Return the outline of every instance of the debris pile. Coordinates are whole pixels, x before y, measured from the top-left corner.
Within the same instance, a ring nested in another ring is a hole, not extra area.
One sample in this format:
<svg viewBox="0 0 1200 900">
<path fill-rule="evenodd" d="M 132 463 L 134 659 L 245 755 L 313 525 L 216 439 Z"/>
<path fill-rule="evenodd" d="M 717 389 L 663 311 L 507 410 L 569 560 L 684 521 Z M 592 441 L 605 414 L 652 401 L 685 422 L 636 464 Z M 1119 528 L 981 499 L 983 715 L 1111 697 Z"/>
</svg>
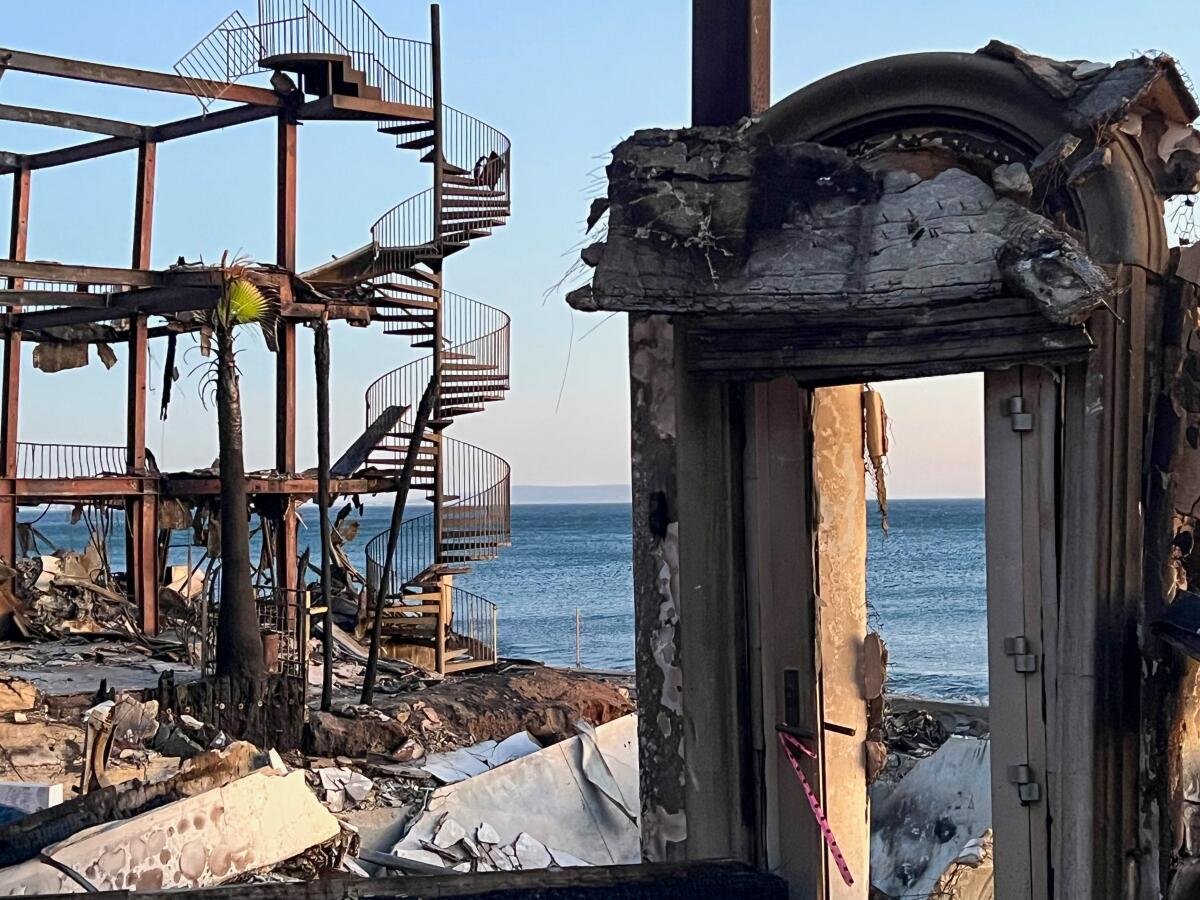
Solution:
<svg viewBox="0 0 1200 900">
<path fill-rule="evenodd" d="M 391 851 L 389 860 L 383 854 L 370 857 L 374 864 L 397 869 L 433 867 L 458 871 L 485 871 L 634 863 L 640 861 L 636 716 L 629 715 L 595 728 L 581 720 L 573 737 L 539 750 L 529 735 L 521 733 L 499 743 L 491 742 L 461 752 L 428 759 L 425 769 L 446 785 L 431 792 L 426 808 Z"/>
<path fill-rule="evenodd" d="M 903 698 L 893 698 L 884 722 L 888 746 L 887 761 L 871 789 L 871 882 L 880 897 L 948 897 L 990 900 L 992 895 L 990 746 L 987 707 Z"/>
</svg>

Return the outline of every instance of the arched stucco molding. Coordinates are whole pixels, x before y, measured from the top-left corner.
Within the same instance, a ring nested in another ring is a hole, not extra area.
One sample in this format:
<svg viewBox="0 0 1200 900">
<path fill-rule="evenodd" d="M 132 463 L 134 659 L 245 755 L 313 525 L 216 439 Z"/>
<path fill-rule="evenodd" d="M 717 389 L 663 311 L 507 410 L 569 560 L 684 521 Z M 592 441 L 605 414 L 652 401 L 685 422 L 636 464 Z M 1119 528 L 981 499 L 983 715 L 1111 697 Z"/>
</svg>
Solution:
<svg viewBox="0 0 1200 900">
<path fill-rule="evenodd" d="M 762 126 L 779 141 L 812 141 L 840 147 L 906 127 L 943 127 L 1003 142 L 1019 161 L 1028 162 L 1065 133 L 1083 131 L 1069 121 L 1067 104 L 1054 99 L 1011 63 L 982 54 L 937 52 L 897 56 L 871 61 L 834 73 L 798 90 L 773 105 L 761 118 Z M 1112 264 L 1125 263 L 1160 272 L 1167 266 L 1168 248 L 1161 201 L 1136 145 L 1127 135 L 1115 130 L 1108 141 L 1113 153 L 1108 167 L 1072 190 L 1080 223 L 1087 235 L 1088 251 L 1097 262 Z M 1094 136 L 1081 132 L 1085 149 Z"/>
</svg>

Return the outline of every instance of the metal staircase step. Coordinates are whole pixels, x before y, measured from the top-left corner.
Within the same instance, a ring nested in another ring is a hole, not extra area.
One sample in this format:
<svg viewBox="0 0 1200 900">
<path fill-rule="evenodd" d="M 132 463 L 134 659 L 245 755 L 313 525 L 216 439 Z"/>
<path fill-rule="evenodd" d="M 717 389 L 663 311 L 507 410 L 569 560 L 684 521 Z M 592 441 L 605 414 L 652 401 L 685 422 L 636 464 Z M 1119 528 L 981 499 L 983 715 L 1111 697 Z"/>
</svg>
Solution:
<svg viewBox="0 0 1200 900">
<path fill-rule="evenodd" d="M 499 390 L 503 391 L 508 389 L 507 387 L 495 384 L 487 385 L 480 384 L 448 383 L 444 383 L 441 388 L 440 392 L 442 395 L 465 394 L 475 394 L 483 392 L 493 392 Z"/>
<path fill-rule="evenodd" d="M 476 550 L 479 549 L 494 549 L 499 546 L 499 542 L 493 541 L 479 541 L 456 543 L 448 543 L 444 541 L 440 544 L 442 551 L 451 551 L 455 552 Z"/>
<path fill-rule="evenodd" d="M 442 239 L 451 242 L 443 246 L 443 251 L 447 254 L 456 253 L 466 247 L 468 241 L 478 240 L 481 238 L 486 238 L 492 232 L 480 232 L 480 230 L 474 230 L 474 232 L 442 232 Z M 452 246 L 452 250 L 447 249 Z"/>
<path fill-rule="evenodd" d="M 443 374 L 442 379 L 442 383 L 476 382 L 499 381 L 508 381 L 510 376 L 502 374 L 481 374 Z M 450 368 L 447 365 L 443 365 L 443 369 Z M 492 370 L 499 366 L 491 366 Z"/>
<path fill-rule="evenodd" d="M 442 351 L 442 360 L 451 359 L 474 359 L 476 355 L 468 353 L 463 353 L 447 350 Z M 432 348 L 434 345 L 432 341 L 413 342 L 412 347 L 428 347 Z"/>
<path fill-rule="evenodd" d="M 489 220 L 494 221 L 498 225 L 503 223 L 503 219 L 507 217 L 507 214 L 494 216 L 489 215 L 485 209 L 456 209 L 453 211 L 448 211 L 444 210 L 441 217 L 444 222 L 466 220 L 471 221 L 480 220 L 478 221 Z"/>
<path fill-rule="evenodd" d="M 456 197 L 483 198 L 493 198 L 506 196 L 506 192 L 492 189 L 478 188 L 455 187 L 445 187 L 443 191 L 443 196 Z"/>
<path fill-rule="evenodd" d="M 443 237 L 462 231 L 474 231 L 483 230 L 490 231 L 503 226 L 507 223 L 501 219 L 489 219 L 473 217 L 462 217 L 446 216 L 442 231 Z"/>
<path fill-rule="evenodd" d="M 490 659 L 475 659 L 463 661 L 455 661 L 447 662 L 444 666 L 446 673 L 454 673 L 479 668 L 495 665 L 496 660 Z"/>
<path fill-rule="evenodd" d="M 487 371 L 496 370 L 500 367 L 494 364 L 476 363 L 462 363 L 444 362 L 442 367 L 444 371 L 468 371 L 472 370 Z"/>
<path fill-rule="evenodd" d="M 393 615 L 397 616 L 401 614 L 408 613 L 419 615 L 436 614 L 440 613 L 440 604 L 434 603 L 427 604 L 399 604 L 385 605 L 384 610 L 384 615 Z"/>
<path fill-rule="evenodd" d="M 478 412 L 484 411 L 485 407 L 481 406 L 466 406 L 462 407 L 455 407 L 443 408 L 441 411 L 442 416 L 453 417 Z"/>
<path fill-rule="evenodd" d="M 389 308 L 407 308 L 429 310 L 436 310 L 439 306 L 438 302 L 424 300 L 420 300 L 403 297 L 388 296 L 377 297 L 374 302 L 374 306 Z"/>
<path fill-rule="evenodd" d="M 385 334 L 412 335 L 423 335 L 432 334 L 434 330 L 430 327 L 423 327 L 419 328 L 395 329 L 384 329 Z"/>
<path fill-rule="evenodd" d="M 402 273 L 408 277 L 415 278 L 435 286 L 440 285 L 441 281 L 440 274 L 427 272 L 416 268 L 409 269 Z"/>
<path fill-rule="evenodd" d="M 387 623 L 393 627 L 405 626 L 412 627 L 426 627 L 439 624 L 440 618 L 437 614 L 431 615 L 401 616 L 392 616 Z"/>
<path fill-rule="evenodd" d="M 397 143 L 397 147 L 401 149 L 421 149 L 431 147 L 434 143 L 434 137 L 431 133 L 414 139 Z"/>
<path fill-rule="evenodd" d="M 382 133 L 395 135 L 421 133 L 431 131 L 433 126 L 432 122 L 423 120 L 417 122 L 402 124 L 404 125 L 393 125 L 380 127 L 378 131 Z"/>
<path fill-rule="evenodd" d="M 393 282 L 380 283 L 376 281 L 375 286 L 378 289 L 382 289 L 412 293 L 435 299 L 439 297 L 440 291 L 435 287 L 426 286 Z"/>
</svg>

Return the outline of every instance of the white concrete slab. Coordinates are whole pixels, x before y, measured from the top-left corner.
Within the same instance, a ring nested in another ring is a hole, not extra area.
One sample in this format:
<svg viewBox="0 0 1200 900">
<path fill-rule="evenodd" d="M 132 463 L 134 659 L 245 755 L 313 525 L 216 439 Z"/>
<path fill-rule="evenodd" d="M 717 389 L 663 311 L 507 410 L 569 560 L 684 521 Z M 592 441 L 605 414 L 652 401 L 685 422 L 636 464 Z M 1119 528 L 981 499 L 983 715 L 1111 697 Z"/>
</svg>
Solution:
<svg viewBox="0 0 1200 900">
<path fill-rule="evenodd" d="M 547 847 L 550 856 L 597 865 L 638 863 L 640 859 L 639 825 L 626 814 L 625 806 L 635 811 L 639 808 L 636 716 L 628 715 L 594 729 L 594 743 L 611 777 L 597 787 L 586 774 L 584 752 L 591 739 L 580 735 L 434 792 L 427 810 L 396 848 L 411 852 L 423 848 L 422 842 L 431 843 L 442 816 L 447 813 L 469 833 L 496 835 L 500 847 L 510 846 L 524 834 L 522 845 L 528 849 L 532 837 Z M 525 853 L 530 861 L 543 858 L 540 854 Z M 618 791 L 622 804 L 607 795 Z M 595 771 L 597 761 L 589 759 L 589 767 Z"/>
<path fill-rule="evenodd" d="M 930 756 L 916 764 L 906 776 L 874 804 L 872 811 L 871 883 L 889 896 L 928 896 L 945 870 L 958 856 L 968 842 L 983 835 L 992 825 L 990 762 L 990 740 L 955 736 Z"/>
<path fill-rule="evenodd" d="M 283 776 L 268 770 L 260 770 L 217 789 L 172 803 L 130 819 L 90 828 L 44 850 L 52 858 L 77 873 L 101 891 L 126 889 L 139 891 L 210 886 L 223 883 L 244 872 L 277 863 L 338 835 L 339 823 L 311 793 L 300 770 Z M 0 896 L 80 892 L 85 889 L 63 872 L 37 859 L 0 870 Z"/>
</svg>

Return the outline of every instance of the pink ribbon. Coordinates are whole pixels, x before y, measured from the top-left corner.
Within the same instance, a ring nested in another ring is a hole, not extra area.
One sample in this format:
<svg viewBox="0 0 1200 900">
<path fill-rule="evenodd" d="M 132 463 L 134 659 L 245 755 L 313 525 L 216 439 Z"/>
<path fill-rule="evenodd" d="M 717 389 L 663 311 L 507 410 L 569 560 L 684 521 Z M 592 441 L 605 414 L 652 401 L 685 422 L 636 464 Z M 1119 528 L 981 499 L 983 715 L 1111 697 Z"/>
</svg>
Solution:
<svg viewBox="0 0 1200 900">
<path fill-rule="evenodd" d="M 800 782 L 814 816 L 821 830 L 825 842 L 832 856 L 844 882 L 848 886 L 853 885 L 853 877 L 838 845 L 827 818 L 817 798 L 803 772 L 796 754 L 797 750 L 812 759 L 817 760 L 817 754 L 792 735 L 780 730 L 779 735 L 780 742 L 791 765 Z"/>
</svg>

